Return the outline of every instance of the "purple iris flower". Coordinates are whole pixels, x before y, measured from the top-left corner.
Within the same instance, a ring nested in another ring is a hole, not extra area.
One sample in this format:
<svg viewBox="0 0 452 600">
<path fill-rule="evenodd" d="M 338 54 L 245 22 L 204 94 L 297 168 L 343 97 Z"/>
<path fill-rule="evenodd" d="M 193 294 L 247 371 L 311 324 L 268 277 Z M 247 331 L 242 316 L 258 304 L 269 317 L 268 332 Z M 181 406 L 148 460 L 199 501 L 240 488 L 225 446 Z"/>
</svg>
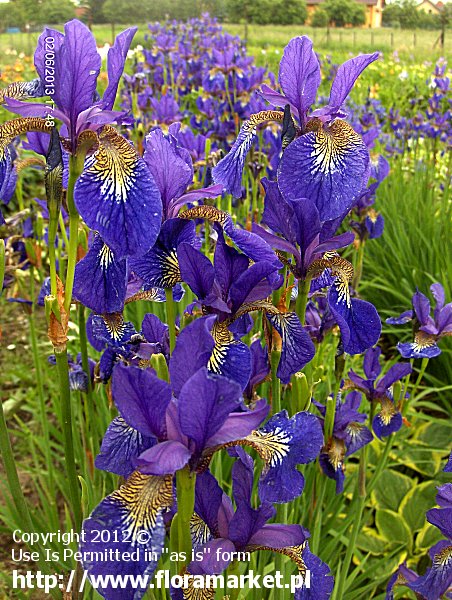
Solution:
<svg viewBox="0 0 452 600">
<path fill-rule="evenodd" d="M 227 191 L 238 196 L 241 190 L 241 178 L 246 156 L 255 139 L 258 125 L 269 120 L 283 121 L 283 154 L 278 173 L 278 184 L 283 195 L 290 200 L 302 197 L 308 198 L 317 207 L 321 221 L 334 219 L 348 212 L 366 184 L 369 176 L 369 152 L 361 137 L 342 118 L 346 116 L 343 106 L 357 78 L 366 67 L 378 58 L 378 53 L 358 56 L 340 65 L 332 86 L 327 106 L 308 114 L 315 100 L 320 81 L 320 66 L 310 39 L 304 36 L 292 39 L 286 47 L 280 64 L 279 82 L 284 94 L 277 92 L 265 85 L 261 88 L 263 97 L 275 106 L 287 107 L 285 112 L 267 111 L 253 115 L 243 124 L 237 139 L 228 155 L 216 167 L 213 173 L 215 181 L 223 184 Z"/>
<path fill-rule="evenodd" d="M 239 458 L 232 468 L 233 494 L 236 506 L 235 512 L 229 497 L 223 493 L 215 478 L 207 471 L 197 478 L 195 500 L 195 513 L 192 522 L 192 532 L 194 548 L 202 553 L 203 558 L 198 561 L 192 561 L 188 567 L 188 573 L 199 576 L 222 574 L 231 562 L 223 557 L 234 552 L 253 552 L 261 550 L 268 550 L 288 556 L 297 566 L 303 585 L 295 591 L 294 600 L 302 600 L 311 598 L 311 590 L 315 589 L 315 599 L 320 600 L 328 600 L 335 582 L 330 573 L 328 566 L 310 552 L 308 542 L 309 532 L 299 525 L 290 525 L 267 522 L 277 514 L 271 504 L 264 501 L 256 510 L 252 505 L 252 497 L 254 462 L 248 455 L 239 449 L 238 454 Z M 181 600 L 189 590 L 172 590 L 172 600 Z M 305 586 L 306 570 L 310 570 L 310 589 Z M 226 554 L 217 554 L 217 550 L 222 550 Z"/>
<path fill-rule="evenodd" d="M 87 392 L 89 380 L 90 380 L 92 385 L 94 382 L 94 377 L 95 361 L 91 359 L 88 359 L 89 374 L 83 370 L 81 353 L 79 353 L 75 359 L 75 361 L 71 355 L 68 355 L 69 375 L 69 382 L 71 391 Z M 54 365 L 57 363 L 54 355 L 49 355 L 48 360 L 49 364 Z"/>
<path fill-rule="evenodd" d="M 442 597 L 448 597 L 447 593 L 452 585 L 452 484 L 448 483 L 438 487 L 436 501 L 439 507 L 427 511 L 427 521 L 438 528 L 447 539 L 439 541 L 429 551 L 432 564 L 421 577 L 414 571 L 407 569 L 405 564 L 400 565 L 398 569 L 391 578 L 387 587 L 386 600 L 394 600 L 393 589 L 395 585 L 405 585 L 415 592 L 416 596 L 423 600 L 437 600 Z"/>
<path fill-rule="evenodd" d="M 168 129 L 168 134 L 164 135 L 160 128 L 153 129 L 146 137 L 144 159 L 156 183 L 161 195 L 163 207 L 163 220 L 176 217 L 180 208 L 186 204 L 193 203 L 206 198 L 215 198 L 221 195 L 223 186 L 217 185 L 193 190 L 186 192 L 187 188 L 192 185 L 194 174 L 192 159 L 190 153 L 179 141 L 181 127 L 179 123 L 173 123 Z"/>
<path fill-rule="evenodd" d="M 255 392 L 255 388 L 266 379 L 270 372 L 270 367 L 267 349 L 262 346 L 260 339 L 256 339 L 250 346 L 251 362 L 251 371 L 249 380 L 244 391 L 244 396 L 250 401 L 252 400 Z"/>
<path fill-rule="evenodd" d="M 81 132 L 87 129 L 96 130 L 103 125 L 120 121 L 124 115 L 112 110 L 128 50 L 137 28 L 130 28 L 118 35 L 113 46 L 109 51 L 107 59 L 109 82 L 102 99 L 96 100 L 96 85 L 101 66 L 101 60 L 94 37 L 91 32 L 83 23 L 75 19 L 65 24 L 65 34 L 47 27 L 39 38 L 34 58 L 35 67 L 41 82 L 46 82 L 46 54 L 55 53 L 55 86 L 45 84 L 37 90 L 43 95 L 49 95 L 57 107 L 51 110 L 54 117 L 66 124 L 72 152 L 76 150 L 77 139 Z M 27 103 L 10 97 L 5 99 L 5 108 L 26 117 L 46 117 L 50 110 L 48 104 Z"/>
<path fill-rule="evenodd" d="M 121 33 L 108 53 L 107 64 L 109 82 L 102 99 L 98 99 L 96 86 L 101 64 L 94 37 L 87 27 L 75 19 L 65 24 L 65 34 L 46 28 L 39 39 L 35 55 L 35 66 L 41 80 L 44 81 L 47 73 L 46 58 L 51 51 L 54 56 L 56 86 L 44 85 L 44 94 L 50 95 L 57 108 L 50 108 L 48 104 L 27 103 L 7 96 L 5 103 L 6 108 L 28 118 L 11 121 L 10 129 L 17 135 L 32 130 L 46 131 L 45 121 L 34 117 L 45 117 L 49 114 L 63 122 L 62 132 L 67 138 L 63 145 L 73 156 L 86 144 L 89 148 L 83 171 L 75 184 L 74 198 L 77 209 L 87 225 L 102 236 L 103 240 L 120 260 L 127 256 L 144 254 L 155 242 L 160 228 L 162 207 L 159 193 L 147 165 L 128 141 L 116 132 L 110 123 L 122 123 L 127 121 L 124 113 L 112 111 L 127 52 L 137 28 L 131 28 Z M 6 163 L 8 157 L 4 151 L 0 157 Z"/>
<path fill-rule="evenodd" d="M 345 474 L 344 462 L 345 457 L 349 456 L 373 440 L 372 432 L 362 423 L 367 420 L 367 415 L 358 411 L 361 403 L 362 395 L 358 392 L 351 392 L 346 397 L 343 403 L 338 395 L 332 438 L 328 440 L 319 457 L 319 463 L 326 476 L 336 481 L 336 493 L 342 493 L 344 484 Z M 314 403 L 324 417 L 326 413 L 326 407 L 320 403 Z"/>
<path fill-rule="evenodd" d="M 84 535 L 80 550 L 87 552 L 98 546 L 94 531 L 101 526 L 117 533 L 105 545 L 105 549 L 140 550 L 137 559 L 129 563 L 116 562 L 108 563 L 108 569 L 114 568 L 115 574 L 152 575 L 158 563 L 143 553 L 146 548 L 159 556 L 163 549 L 165 533 L 163 513 L 173 505 L 173 473 L 189 464 L 191 471 L 203 470 L 215 451 L 248 435 L 265 419 L 269 408 L 264 399 L 252 410 L 244 408 L 241 397 L 241 386 L 223 377 L 209 373 L 204 365 L 197 369 L 201 354 L 195 352 L 196 337 L 190 336 L 178 341 L 170 363 L 171 384 L 158 378 L 151 369 L 142 370 L 131 366 L 117 365 L 113 372 L 112 394 L 122 420 L 115 420 L 108 429 L 102 447 L 101 463 L 111 470 L 130 465 L 136 468 L 121 488 L 103 500 L 83 524 Z M 141 598 L 146 588 L 136 590 L 130 586 L 119 591 L 108 587 L 101 591 L 104 597 L 112 600 Z M 88 554 L 83 566 L 90 576 L 106 573 L 107 563 L 90 559 Z M 140 544 L 143 540 L 141 532 L 146 532 L 144 543 Z"/>
<path fill-rule="evenodd" d="M 220 229 L 215 252 L 214 265 L 199 251 L 186 243 L 179 246 L 179 258 L 182 278 L 190 287 L 197 296 L 204 309 L 217 315 L 219 324 L 216 329 L 219 343 L 225 347 L 216 353 L 219 364 L 227 357 L 239 374 L 247 364 L 248 377 L 250 373 L 250 352 L 248 348 L 236 340 L 231 331 L 242 335 L 248 331 L 242 320 L 251 311 L 260 310 L 266 313 L 270 322 L 282 338 L 281 349 L 281 357 L 278 367 L 277 374 L 283 383 L 289 383 L 291 376 L 305 366 L 314 357 L 314 346 L 295 313 L 282 313 L 271 304 L 263 301 L 281 284 L 274 264 L 264 260 L 256 262 L 251 265 L 247 257 L 226 244 Z M 233 351 L 238 354 L 234 360 L 231 355 Z M 245 331 L 240 331 L 241 325 L 245 326 Z"/>
<path fill-rule="evenodd" d="M 14 147 L 11 145 L 4 150 L 4 160 L 0 160 L 0 204 L 8 204 L 14 193 L 17 180 L 17 172 L 14 163 L 14 158 L 16 154 Z M 5 221 L 1 209 L 0 210 L 0 225 L 4 225 Z"/>
<path fill-rule="evenodd" d="M 171 378 L 171 386 L 165 382 L 161 382 L 151 370 L 142 370 L 135 367 L 127 368 L 120 364 L 114 367 L 112 384 L 113 398 L 123 419 L 132 427 L 148 437 L 152 429 L 154 439 L 166 442 L 158 452 L 165 452 L 167 447 L 170 457 L 172 448 L 181 452 L 181 460 L 185 460 L 192 449 L 194 460 L 205 450 L 200 447 L 197 455 L 194 443 L 185 449 L 181 448 L 189 442 L 182 434 L 184 430 L 180 428 L 179 417 L 185 419 L 183 408 L 185 400 L 190 401 L 187 395 L 191 388 L 192 392 L 196 382 L 206 386 L 206 393 L 224 381 L 231 383 L 232 387 L 224 389 L 238 390 L 234 406 L 242 411 L 225 423 L 226 415 L 218 414 L 226 436 L 236 433 L 240 436 L 246 436 L 267 416 L 268 408 L 264 400 L 259 401 L 254 412 L 245 408 L 240 400 L 241 388 L 238 383 L 212 372 L 209 363 L 214 344 L 209 329 L 209 324 L 205 319 L 198 319 L 184 329 L 178 337 L 176 347 L 169 361 L 169 370 Z M 155 315 L 146 315 L 142 327 L 142 336 L 147 343 L 135 347 L 129 345 L 128 363 L 138 365 L 145 352 L 149 354 L 159 352 L 168 355 L 168 338 L 167 328 Z M 172 403 L 166 402 L 159 435 L 150 425 L 139 425 L 136 404 L 139 400 L 143 406 L 148 406 L 147 411 L 157 410 L 156 405 L 159 401 L 156 389 L 161 389 L 162 402 L 173 394 L 174 398 Z M 103 468 L 116 472 L 117 455 L 108 457 L 108 453 L 102 451 Z M 139 457 L 128 454 L 129 474 L 137 464 L 133 460 Z M 108 429 L 103 445 L 110 442 L 111 436 Z M 199 403 L 200 411 L 208 399 L 201 399 Z M 157 468 L 166 469 L 163 454 L 162 461 Z M 184 388 L 187 381 L 193 379 L 190 387 Z M 123 448 L 124 452 L 128 453 L 128 446 L 124 443 Z M 145 464 L 147 459 L 143 454 L 140 460 Z M 188 412 L 195 418 L 194 408 Z M 102 325 L 93 323 L 93 329 Z M 96 339 L 101 340 L 101 335 L 97 334 Z M 129 340 L 135 342 L 131 334 Z M 133 394 L 134 387 L 139 386 Z M 212 432 L 216 429 L 213 423 Z"/>
<path fill-rule="evenodd" d="M 76 264 L 73 295 L 75 299 L 81 302 L 96 313 L 101 314 L 122 312 L 125 300 L 127 281 L 127 259 L 117 259 L 114 252 L 107 246 L 99 235 L 96 235 L 85 257 Z"/>
<path fill-rule="evenodd" d="M 266 193 L 262 222 L 273 230 L 270 232 L 257 224 L 253 224 L 253 232 L 257 233 L 273 247 L 294 257 L 294 263 L 287 262 L 287 266 L 293 273 L 296 279 L 304 279 L 308 276 L 312 278 L 311 293 L 328 286 L 328 305 L 341 330 L 343 349 L 350 354 L 358 354 L 377 343 L 381 332 L 381 323 L 377 311 L 371 303 L 351 297 L 348 284 L 353 274 L 353 268 L 351 264 L 337 255 L 336 250 L 349 245 L 355 237 L 350 231 L 333 237 L 338 225 L 336 221 L 321 222 L 316 206 L 306 199 L 302 198 L 291 201 L 284 198 L 280 191 L 276 182 L 267 181 L 264 177 L 263 182 Z"/>
<path fill-rule="evenodd" d="M 141 326 L 141 330 L 138 334 L 133 324 L 125 321 L 121 313 L 113 313 L 100 315 L 91 314 L 87 321 L 87 336 L 90 343 L 97 351 L 102 353 L 99 363 L 99 379 L 105 383 L 110 379 L 115 365 L 120 358 L 128 363 L 138 365 L 149 366 L 149 360 L 153 354 L 162 354 L 169 362 L 169 339 L 168 326 L 160 321 L 156 315 L 146 314 L 143 319 Z M 159 302 L 165 302 L 165 295 L 160 288 L 152 288 L 152 289 L 139 294 L 139 298 Z M 179 301 L 181 297 L 179 294 L 174 300 Z"/>
<path fill-rule="evenodd" d="M 402 426 L 402 416 L 398 408 L 395 404 L 391 390 L 394 383 L 401 380 L 412 372 L 412 366 L 408 363 L 398 363 L 392 366 L 385 375 L 377 380 L 381 373 L 380 357 L 381 353 L 381 349 L 378 347 L 367 350 L 364 358 L 363 369 L 366 378 L 359 376 L 351 369 L 348 374 L 352 382 L 356 388 L 363 392 L 371 402 L 376 401 L 380 403 L 381 409 L 379 413 L 374 417 L 372 425 L 374 431 L 378 438 L 380 439 L 398 431 Z"/>
<path fill-rule="evenodd" d="M 442 337 L 452 335 L 452 302 L 445 304 L 445 295 L 443 286 L 439 283 L 434 283 L 429 287 L 436 302 L 432 317 L 430 302 L 426 296 L 417 290 L 412 298 L 412 310 L 406 311 L 397 317 L 393 317 L 386 320 L 387 324 L 398 325 L 413 321 L 414 341 L 406 343 L 398 342 L 397 347 L 403 358 L 433 358 L 442 353 L 436 342 Z"/>
<path fill-rule="evenodd" d="M 312 340 L 320 344 L 325 339 L 325 335 L 337 324 L 330 309 L 326 298 L 320 296 L 316 298 L 316 305 L 313 301 L 309 301 L 306 308 L 306 323 L 305 328 L 310 335 Z M 294 291 L 298 292 L 298 288 L 294 287 Z"/>
<path fill-rule="evenodd" d="M 444 469 L 445 472 L 452 472 L 452 450 L 451 453 L 449 457 L 448 461 L 445 468 Z"/>
</svg>

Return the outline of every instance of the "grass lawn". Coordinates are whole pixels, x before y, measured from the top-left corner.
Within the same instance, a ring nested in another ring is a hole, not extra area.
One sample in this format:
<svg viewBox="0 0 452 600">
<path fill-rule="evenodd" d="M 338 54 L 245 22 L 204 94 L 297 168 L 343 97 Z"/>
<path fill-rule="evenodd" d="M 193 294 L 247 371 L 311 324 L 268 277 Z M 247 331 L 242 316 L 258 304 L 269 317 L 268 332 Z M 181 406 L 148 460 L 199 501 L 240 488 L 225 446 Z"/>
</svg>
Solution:
<svg viewBox="0 0 452 600">
<path fill-rule="evenodd" d="M 443 53 L 436 43 L 439 35 L 439 31 L 428 31 L 422 30 L 414 31 L 386 28 L 377 29 L 351 28 L 326 30 L 303 26 L 265 26 L 249 25 L 248 30 L 248 45 L 250 54 L 255 54 L 258 64 L 268 64 L 273 70 L 279 62 L 279 53 L 293 36 L 306 34 L 312 38 L 317 50 L 338 56 L 354 52 L 368 52 L 378 50 L 386 53 L 396 51 L 403 56 L 406 61 L 413 62 L 424 60 L 434 60 L 443 55 L 452 55 L 452 35 L 446 36 L 446 46 Z M 16 53 L 29 55 L 33 53 L 39 33 L 34 33 L 0 34 L 0 70 L 11 62 Z M 93 30 L 99 45 L 112 42 L 113 33 L 117 33 L 126 27 L 125 25 L 107 25 L 94 25 Z M 243 37 L 245 33 L 245 25 L 225 24 L 225 28 L 229 33 Z M 141 24 L 135 39 L 135 44 L 142 44 L 147 31 L 146 24 Z"/>
</svg>

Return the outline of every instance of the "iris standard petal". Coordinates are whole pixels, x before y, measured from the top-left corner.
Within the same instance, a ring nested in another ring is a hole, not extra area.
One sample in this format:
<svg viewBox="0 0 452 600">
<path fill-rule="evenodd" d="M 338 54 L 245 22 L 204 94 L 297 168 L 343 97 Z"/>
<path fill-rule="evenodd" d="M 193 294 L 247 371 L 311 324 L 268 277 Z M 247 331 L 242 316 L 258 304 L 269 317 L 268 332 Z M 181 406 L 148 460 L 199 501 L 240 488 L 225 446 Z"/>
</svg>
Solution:
<svg viewBox="0 0 452 600">
<path fill-rule="evenodd" d="M 171 389 L 168 383 L 161 380 L 149 370 L 143 370 L 135 367 L 118 364 L 114 370 L 112 381 L 112 391 L 113 399 L 121 415 L 127 423 L 145 435 L 160 439 L 164 438 L 166 433 L 165 414 L 171 399 Z"/>
<path fill-rule="evenodd" d="M 178 259 L 182 281 L 186 282 L 199 299 L 206 298 L 211 292 L 215 277 L 215 270 L 208 257 L 207 257 L 196 248 L 187 243 L 183 243 L 178 246 Z"/>
<path fill-rule="evenodd" d="M 78 115 L 83 111 L 92 106 L 101 65 L 101 58 L 98 52 L 95 39 L 88 27 L 78 20 L 74 19 L 65 24 L 64 31 L 64 39 L 59 47 L 55 52 L 55 84 L 52 98 L 59 109 L 70 118 L 70 137 L 72 138 Z"/>
<path fill-rule="evenodd" d="M 143 157 L 149 169 L 160 192 L 163 205 L 164 213 L 166 216 L 170 201 L 183 195 L 187 188 L 193 182 L 193 168 L 191 159 L 189 153 L 185 149 L 180 148 L 167 137 L 165 137 L 161 129 L 157 128 L 146 136 L 146 149 Z"/>
<path fill-rule="evenodd" d="M 333 110 L 339 110 L 347 98 L 353 87 L 356 80 L 366 67 L 379 58 L 379 51 L 371 54 L 364 54 L 348 60 L 339 66 L 331 88 L 328 106 Z"/>
<path fill-rule="evenodd" d="M 286 46 L 280 63 L 279 74 L 279 82 L 284 93 L 292 105 L 296 107 L 298 111 L 301 123 L 304 124 L 306 115 L 312 104 L 314 104 L 317 92 L 321 80 L 319 60 L 313 49 L 312 42 L 307 36 L 293 38 Z"/>
<path fill-rule="evenodd" d="M 107 56 L 108 85 L 102 97 L 102 103 L 105 109 L 113 110 L 119 83 L 123 72 L 128 50 L 129 50 L 132 40 L 138 28 L 136 27 L 131 27 L 120 33 L 116 38 L 114 44 L 109 50 Z"/>
<path fill-rule="evenodd" d="M 215 343 L 210 331 L 217 317 L 213 316 L 207 316 L 195 320 L 182 330 L 178 336 L 176 345 L 171 357 L 169 365 L 169 370 L 171 383 L 174 395 L 178 397 L 184 385 L 188 379 L 203 367 L 206 367 L 213 350 Z"/>
<path fill-rule="evenodd" d="M 181 431 L 195 443 L 196 451 L 199 456 L 205 448 L 208 439 L 219 431 L 230 413 L 238 409 L 241 403 L 241 388 L 239 384 L 223 377 L 209 374 L 206 368 L 202 368 L 186 381 L 179 395 L 179 415 Z"/>
</svg>

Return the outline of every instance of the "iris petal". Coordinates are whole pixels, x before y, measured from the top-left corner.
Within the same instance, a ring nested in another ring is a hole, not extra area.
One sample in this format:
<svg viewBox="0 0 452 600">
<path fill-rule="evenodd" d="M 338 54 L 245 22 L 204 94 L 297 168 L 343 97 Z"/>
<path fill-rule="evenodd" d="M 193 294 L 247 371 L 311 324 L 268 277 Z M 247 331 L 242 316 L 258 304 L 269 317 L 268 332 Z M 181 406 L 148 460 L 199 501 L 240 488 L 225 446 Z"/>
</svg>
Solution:
<svg viewBox="0 0 452 600">
<path fill-rule="evenodd" d="M 131 144 L 110 126 L 105 126 L 99 136 L 100 145 L 98 150 L 86 160 L 84 170 L 75 187 L 75 203 L 82 217 L 89 227 L 99 232 L 104 240 L 120 259 L 128 255 L 143 255 L 156 241 L 161 226 L 162 206 L 159 191 L 144 161 L 140 158 Z"/>
<path fill-rule="evenodd" d="M 341 330 L 342 340 L 344 351 L 350 354 L 359 354 L 376 344 L 380 336 L 381 330 L 381 322 L 378 313 L 375 308 L 371 303 L 361 300 L 350 298 L 348 292 L 348 286 L 346 291 L 340 281 L 334 284 L 329 291 L 328 300 L 330 308 Z"/>
<path fill-rule="evenodd" d="M 162 477 L 146 476 L 135 471 L 121 487 L 103 500 L 83 523 L 83 533 L 80 550 L 83 554 L 83 566 L 89 576 L 110 575 L 126 575 L 151 577 L 155 570 L 164 546 L 165 528 L 162 513 L 165 509 L 171 506 L 173 501 L 171 476 Z M 142 598 L 148 586 L 144 584 L 135 587 L 129 582 L 125 588 L 115 588 L 111 585 L 97 590 L 108 600 L 138 600 Z M 126 552 L 133 552 L 135 560 L 96 560 L 94 552 L 118 552 L 120 557 Z M 109 531 L 108 542 L 99 541 L 98 531 Z"/>
<path fill-rule="evenodd" d="M 242 389 L 246 387 L 251 374 L 251 354 L 248 346 L 239 340 L 235 340 L 233 335 L 228 329 L 226 325 L 221 323 L 215 323 L 212 330 L 212 335 L 215 341 L 215 345 L 207 366 L 209 371 L 223 376 L 240 384 Z"/>
<path fill-rule="evenodd" d="M 315 347 L 309 335 L 304 329 L 297 315 L 291 312 L 283 313 L 267 314 L 269 321 L 282 338 L 281 357 L 277 371 L 277 375 L 284 384 L 289 383 L 292 375 L 304 368 L 305 365 L 311 361 L 315 353 Z"/>
<path fill-rule="evenodd" d="M 125 322 L 121 314 L 119 313 L 112 313 L 101 316 L 95 315 L 92 319 L 92 333 L 95 339 L 103 342 L 110 346 L 120 346 L 125 344 L 136 332 L 132 322 Z"/>
<path fill-rule="evenodd" d="M 74 284 L 74 297 L 95 312 L 99 314 L 119 312 L 123 310 L 126 293 L 127 279 L 127 263 L 125 259 L 117 260 L 114 253 L 103 241 L 99 236 L 97 236 L 87 254 L 76 266 Z"/>
<path fill-rule="evenodd" d="M 156 287 L 167 288 L 173 287 L 182 280 L 177 252 L 178 246 L 183 243 L 194 245 L 196 237 L 194 223 L 188 222 L 178 219 L 168 219 L 163 225 L 158 238 L 155 244 L 147 253 L 140 257 L 132 259 L 130 263 L 131 269 L 148 284 Z"/>
<path fill-rule="evenodd" d="M 337 120 L 329 126 L 318 125 L 317 130 L 306 133 L 289 145 L 282 156 L 278 176 L 278 182 L 281 192 L 287 199 L 292 200 L 302 197 L 311 199 L 317 207 L 322 222 L 334 219 L 342 215 L 351 208 L 356 198 L 365 186 L 369 159 L 369 152 L 362 139 L 345 121 Z"/>
<path fill-rule="evenodd" d="M 128 425 L 122 417 L 118 416 L 112 422 L 108 428 L 102 442 L 99 455 L 96 457 L 95 466 L 100 469 L 125 477 L 130 476 L 134 469 L 132 461 L 155 443 L 155 439 L 150 437 L 144 436 L 132 427 Z"/>
<path fill-rule="evenodd" d="M 282 121 L 284 114 L 280 111 L 261 111 L 261 112 L 251 115 L 249 119 L 243 122 L 237 138 L 229 152 L 216 166 L 212 171 L 212 175 L 216 184 L 223 184 L 226 191 L 236 197 L 241 197 L 241 184 L 243 169 L 245 164 L 246 156 L 256 138 L 257 126 L 268 121 Z"/>
</svg>

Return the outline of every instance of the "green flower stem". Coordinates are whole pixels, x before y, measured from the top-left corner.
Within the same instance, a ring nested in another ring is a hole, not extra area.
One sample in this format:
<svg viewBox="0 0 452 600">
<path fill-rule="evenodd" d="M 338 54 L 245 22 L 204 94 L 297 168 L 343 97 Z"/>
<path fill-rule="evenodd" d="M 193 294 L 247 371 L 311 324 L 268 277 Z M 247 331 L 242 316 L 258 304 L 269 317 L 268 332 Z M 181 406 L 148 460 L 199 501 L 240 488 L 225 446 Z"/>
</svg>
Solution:
<svg viewBox="0 0 452 600">
<path fill-rule="evenodd" d="M 308 297 L 309 291 L 310 291 L 311 277 L 307 276 L 305 280 L 300 280 L 298 286 L 298 294 L 296 302 L 296 312 L 299 318 L 302 325 L 306 324 L 305 323 L 305 316 Z"/>
<path fill-rule="evenodd" d="M 88 378 L 88 385 L 85 398 L 86 408 L 86 424 L 91 447 L 93 454 L 97 454 L 98 450 L 98 438 L 96 428 L 97 421 L 94 410 L 94 404 L 92 383 L 90 374 L 86 328 L 86 319 L 85 308 L 82 304 L 78 304 L 78 311 L 79 338 L 80 346 L 80 351 L 82 359 L 82 367 Z"/>
<path fill-rule="evenodd" d="M 59 218 L 59 228 L 60 234 L 65 244 L 66 249 L 68 249 L 69 245 L 69 239 L 67 235 L 66 229 L 63 216 L 61 212 L 60 211 Z"/>
<path fill-rule="evenodd" d="M 48 249 L 50 268 L 50 272 L 51 294 L 55 296 L 57 295 L 57 276 L 56 263 L 55 242 L 58 226 L 58 215 L 50 217 L 48 229 Z"/>
<path fill-rule="evenodd" d="M 48 489 L 54 491 L 53 474 L 53 470 L 52 466 L 48 418 L 46 412 L 46 406 L 41 365 L 41 359 L 38 346 L 38 338 L 36 330 L 35 317 L 35 310 L 33 304 L 28 318 L 29 322 L 30 338 L 32 350 L 38 394 L 40 411 L 41 426 L 44 438 L 46 464 L 48 475 Z M 34 270 L 31 266 L 30 273 L 30 297 L 35 298 L 34 281 Z M 53 497 L 50 502 L 55 506 L 55 500 Z"/>
<path fill-rule="evenodd" d="M 323 473 L 317 472 L 316 482 L 320 490 L 318 497 L 315 498 L 314 527 L 313 526 L 312 540 L 310 545 L 311 547 L 311 551 L 317 555 L 321 537 L 322 524 L 323 508 L 323 504 L 325 493 L 327 481 L 326 477 Z"/>
<path fill-rule="evenodd" d="M 67 349 L 60 352 L 55 352 L 56 362 L 59 376 L 62 426 L 66 470 L 69 486 L 70 497 L 74 521 L 74 529 L 79 531 L 81 527 L 82 517 L 80 491 L 75 462 L 72 425 L 71 402 L 69 379 Z"/>
<path fill-rule="evenodd" d="M 166 311 L 167 323 L 169 328 L 170 346 L 170 352 L 172 353 L 175 347 L 176 341 L 176 334 L 175 313 L 175 309 L 172 291 L 172 289 L 170 288 L 165 289 L 166 301 L 165 305 L 166 307 Z"/>
<path fill-rule="evenodd" d="M 211 150 L 211 142 L 210 138 L 206 138 L 205 148 L 205 152 L 204 157 L 205 161 L 205 165 L 203 169 L 202 177 L 201 182 L 201 187 L 205 187 L 205 183 L 207 174 L 207 167 L 210 154 Z"/>
<path fill-rule="evenodd" d="M 4 278 L 6 266 L 5 259 L 5 241 L 2 239 L 0 239 L 0 295 L 2 294 Z"/>
<path fill-rule="evenodd" d="M 327 442 L 331 437 L 333 433 L 335 417 L 336 399 L 336 395 L 332 397 L 331 396 L 327 398 L 325 419 L 324 428 L 325 442 Z"/>
<path fill-rule="evenodd" d="M 280 351 L 276 350 L 272 350 L 271 355 L 271 366 L 272 388 L 272 404 L 273 414 L 280 412 L 281 408 L 281 384 L 279 379 L 276 374 L 280 358 Z"/>
<path fill-rule="evenodd" d="M 429 362 L 429 358 L 423 358 L 421 364 L 421 369 L 414 385 L 411 392 L 411 397 L 414 401 L 416 393 L 420 383 L 424 375 L 426 369 Z"/>
<path fill-rule="evenodd" d="M 358 288 L 362 277 L 364 256 L 365 240 L 361 240 L 357 253 L 356 264 L 355 264 L 353 280 L 352 285 L 356 292 L 358 292 Z"/>
<path fill-rule="evenodd" d="M 190 526 L 190 522 L 194 512 L 195 494 L 196 474 L 190 472 L 188 466 L 176 472 L 177 509 L 177 513 L 174 518 L 177 532 L 177 551 L 179 555 L 183 554 L 185 558 L 177 561 L 179 574 L 191 560 L 192 548 L 192 543 Z M 173 525 L 171 531 L 173 534 Z"/>
<path fill-rule="evenodd" d="M 240 576 L 240 566 L 237 560 L 233 560 L 227 568 L 225 580 L 228 580 L 229 575 Z M 228 594 L 230 600 L 237 600 L 239 596 L 240 592 L 240 588 L 232 588 L 231 590 L 227 589 L 225 590 Z"/>
<path fill-rule="evenodd" d="M 74 190 L 76 182 L 83 170 L 85 153 L 69 157 L 69 178 L 66 196 L 69 218 L 69 245 L 67 250 L 68 254 L 68 260 L 65 287 L 65 310 L 69 314 L 72 298 L 72 294 L 76 263 L 77 261 L 78 235 L 79 215 L 75 205 L 74 196 Z"/>
<path fill-rule="evenodd" d="M 370 494 L 374 488 L 382 472 L 386 466 L 389 454 L 392 447 L 393 442 L 394 434 L 392 434 L 387 437 L 386 444 L 382 456 L 379 458 L 378 463 L 373 475 L 368 484 L 367 487 L 368 494 Z"/>
<path fill-rule="evenodd" d="M 334 597 L 340 599 L 344 598 L 344 594 L 347 577 L 355 548 L 358 535 L 361 529 L 361 525 L 366 499 L 366 485 L 365 481 L 367 462 L 367 446 L 364 446 L 361 451 L 357 487 L 358 504 L 356 509 L 352 532 L 348 543 L 345 557 L 342 566 L 340 579 L 337 590 Z"/>
<path fill-rule="evenodd" d="M 92 384 L 90 376 L 88 353 L 87 337 L 86 330 L 86 321 L 85 308 L 82 304 L 78 304 L 78 317 L 79 333 L 80 349 L 82 360 L 82 365 L 83 369 L 88 376 L 88 394 L 91 394 L 92 390 Z"/>
<path fill-rule="evenodd" d="M 271 365 L 272 387 L 272 410 L 273 414 L 279 413 L 281 410 L 281 383 L 277 375 L 277 370 L 281 354 L 279 350 L 272 350 L 271 355 Z M 285 578 L 285 559 L 284 555 L 278 553 L 275 558 L 275 567 L 276 571 L 280 571 Z M 278 505 L 277 515 L 279 522 L 283 523 L 287 523 L 287 504 Z"/>
<path fill-rule="evenodd" d="M 0 400 L 0 448 L 7 479 L 11 496 L 20 518 L 23 525 L 23 530 L 32 532 L 34 529 L 22 489 L 18 476 L 6 423 L 3 410 L 3 404 Z"/>
</svg>

